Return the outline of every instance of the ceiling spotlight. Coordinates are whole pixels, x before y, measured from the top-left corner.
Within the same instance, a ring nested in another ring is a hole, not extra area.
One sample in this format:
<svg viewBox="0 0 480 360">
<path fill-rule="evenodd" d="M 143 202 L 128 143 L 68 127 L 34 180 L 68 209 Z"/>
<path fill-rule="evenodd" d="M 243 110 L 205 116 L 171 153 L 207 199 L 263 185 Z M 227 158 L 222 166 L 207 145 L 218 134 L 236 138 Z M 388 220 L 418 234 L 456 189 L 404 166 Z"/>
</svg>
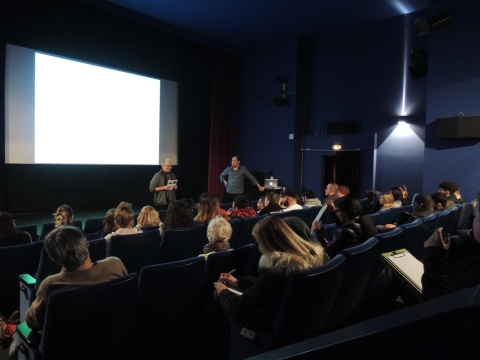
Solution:
<svg viewBox="0 0 480 360">
<path fill-rule="evenodd" d="M 342 146 L 340 144 L 336 144 L 332 146 L 332 149 L 336 151 L 339 150 L 341 150 Z"/>
</svg>

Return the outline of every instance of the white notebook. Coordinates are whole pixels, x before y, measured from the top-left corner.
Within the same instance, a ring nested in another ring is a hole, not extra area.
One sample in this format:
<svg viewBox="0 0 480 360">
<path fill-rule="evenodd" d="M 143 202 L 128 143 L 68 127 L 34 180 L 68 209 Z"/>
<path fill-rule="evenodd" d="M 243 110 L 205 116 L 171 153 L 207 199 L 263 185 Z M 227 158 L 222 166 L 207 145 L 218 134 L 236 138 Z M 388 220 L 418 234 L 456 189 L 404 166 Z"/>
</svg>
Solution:
<svg viewBox="0 0 480 360">
<path fill-rule="evenodd" d="M 410 253 L 405 249 L 401 249 L 395 251 L 381 254 L 382 258 L 389 267 L 401 276 L 409 283 L 420 293 L 422 293 L 422 285 L 421 280 L 424 270 L 423 263 L 418 260 Z"/>
</svg>

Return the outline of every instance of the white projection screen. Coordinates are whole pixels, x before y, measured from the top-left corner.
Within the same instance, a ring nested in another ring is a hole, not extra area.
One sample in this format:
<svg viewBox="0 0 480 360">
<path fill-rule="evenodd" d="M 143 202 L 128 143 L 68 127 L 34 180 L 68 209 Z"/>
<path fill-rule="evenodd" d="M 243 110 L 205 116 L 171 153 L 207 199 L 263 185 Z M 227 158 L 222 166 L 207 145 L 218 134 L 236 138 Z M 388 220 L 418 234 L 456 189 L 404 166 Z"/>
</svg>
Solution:
<svg viewBox="0 0 480 360">
<path fill-rule="evenodd" d="M 7 44 L 6 55 L 6 74 L 5 163 L 10 164 L 101 164 L 124 165 L 158 165 L 167 157 L 177 164 L 177 138 L 178 82 L 162 80 L 83 62 Z"/>
</svg>

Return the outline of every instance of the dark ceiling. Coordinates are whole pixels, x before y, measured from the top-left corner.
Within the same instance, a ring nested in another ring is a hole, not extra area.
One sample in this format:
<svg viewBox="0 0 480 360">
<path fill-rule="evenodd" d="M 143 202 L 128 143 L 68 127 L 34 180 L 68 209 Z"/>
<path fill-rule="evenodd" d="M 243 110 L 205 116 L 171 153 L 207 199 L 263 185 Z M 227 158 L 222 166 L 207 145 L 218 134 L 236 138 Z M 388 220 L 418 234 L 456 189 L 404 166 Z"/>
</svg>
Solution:
<svg viewBox="0 0 480 360">
<path fill-rule="evenodd" d="M 241 0 L 82 0 L 107 10 L 161 27 L 167 27 L 170 31 L 211 46 L 230 51 L 238 51 L 252 45 L 299 35 L 310 36 L 347 30 L 370 23 L 428 8 L 433 0 Z"/>
</svg>

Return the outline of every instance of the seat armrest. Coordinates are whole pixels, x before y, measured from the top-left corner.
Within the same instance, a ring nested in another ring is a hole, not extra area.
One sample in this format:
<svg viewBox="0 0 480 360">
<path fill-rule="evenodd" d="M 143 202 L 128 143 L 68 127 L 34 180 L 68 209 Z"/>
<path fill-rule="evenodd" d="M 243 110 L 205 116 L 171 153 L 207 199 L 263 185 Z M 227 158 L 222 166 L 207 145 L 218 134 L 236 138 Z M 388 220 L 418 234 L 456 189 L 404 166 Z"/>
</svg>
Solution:
<svg viewBox="0 0 480 360">
<path fill-rule="evenodd" d="M 20 274 L 19 277 L 19 287 L 20 291 L 19 295 L 20 311 L 20 321 L 23 322 L 25 321 L 25 315 L 31 304 L 36 297 L 36 291 L 35 289 L 36 279 L 28 274 Z"/>
<path fill-rule="evenodd" d="M 17 326 L 16 331 L 20 339 L 19 343 L 18 352 L 18 360 L 26 360 L 35 359 L 36 355 L 39 351 L 39 346 L 41 339 L 41 335 L 38 331 L 30 329 L 26 322 L 22 322 Z"/>
</svg>

